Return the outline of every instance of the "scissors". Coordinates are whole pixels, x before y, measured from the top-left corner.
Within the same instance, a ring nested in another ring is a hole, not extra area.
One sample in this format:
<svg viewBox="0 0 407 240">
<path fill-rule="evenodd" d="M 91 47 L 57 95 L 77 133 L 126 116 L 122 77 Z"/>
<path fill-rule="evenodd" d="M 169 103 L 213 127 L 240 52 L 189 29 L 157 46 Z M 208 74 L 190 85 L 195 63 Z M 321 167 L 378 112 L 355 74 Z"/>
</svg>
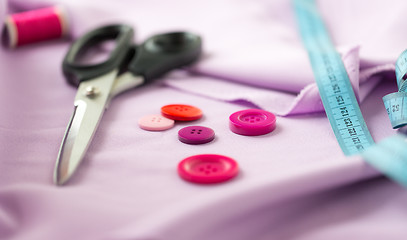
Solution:
<svg viewBox="0 0 407 240">
<path fill-rule="evenodd" d="M 62 63 L 63 72 L 69 84 L 78 88 L 74 103 L 74 110 L 61 144 L 54 171 L 54 184 L 63 185 L 71 178 L 82 161 L 90 144 L 105 110 L 113 97 L 126 90 L 148 83 L 173 69 L 191 64 L 199 58 L 201 51 L 201 37 L 188 32 L 173 32 L 152 36 L 140 45 L 132 44 L 134 32 L 131 26 L 119 24 L 100 27 L 87 33 L 72 44 Z M 112 41 L 116 44 L 107 59 L 100 63 L 90 64 L 84 64 L 79 61 L 81 54 L 90 48 L 107 41 Z"/>
</svg>

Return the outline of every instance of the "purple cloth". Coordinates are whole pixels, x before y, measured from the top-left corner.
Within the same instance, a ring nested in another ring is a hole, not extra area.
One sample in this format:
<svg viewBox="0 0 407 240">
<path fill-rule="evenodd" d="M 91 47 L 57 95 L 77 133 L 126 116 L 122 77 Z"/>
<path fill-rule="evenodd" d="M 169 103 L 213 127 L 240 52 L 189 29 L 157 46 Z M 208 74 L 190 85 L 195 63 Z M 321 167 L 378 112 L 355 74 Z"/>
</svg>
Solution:
<svg viewBox="0 0 407 240">
<path fill-rule="evenodd" d="M 405 205 L 407 194 L 404 189 L 384 178 L 376 178 L 381 175 L 365 163 L 360 156 L 345 157 L 338 145 L 322 107 L 306 53 L 301 43 L 289 1 L 157 1 L 106 1 L 10 0 L 7 12 L 22 11 L 61 3 L 69 12 L 72 37 L 76 37 L 94 27 L 109 22 L 127 22 L 135 27 L 137 42 L 154 33 L 176 30 L 190 30 L 204 36 L 204 58 L 190 70 L 175 71 L 154 84 L 130 91 L 114 99 L 104 116 L 92 144 L 77 174 L 67 186 L 57 187 L 52 184 L 53 169 L 61 141 L 72 110 L 76 90 L 67 84 L 61 72 L 61 62 L 70 44 L 69 40 L 59 40 L 30 45 L 13 50 L 0 49 L 0 239 L 158 239 L 197 240 L 294 239 L 298 240 L 333 239 L 405 239 L 407 216 Z M 393 133 L 381 97 L 395 90 L 394 62 L 405 47 L 405 13 L 407 1 L 348 1 L 321 1 L 319 6 L 344 62 L 357 94 L 362 101 L 361 108 L 373 137 L 377 142 Z M 197 106 L 204 111 L 204 118 L 191 124 L 211 127 L 218 137 L 212 142 L 204 145 L 190 146 L 177 141 L 177 131 L 191 123 L 176 123 L 175 128 L 162 132 L 148 132 L 137 127 L 137 120 L 144 115 L 159 113 L 161 105 L 181 103 Z M 176 173 L 177 163 L 188 156 L 205 153 L 222 154 L 233 158 L 239 163 L 241 171 L 238 177 L 226 183 L 208 186 L 184 182 Z M 255 137 L 236 135 L 228 129 L 229 114 L 254 105 L 278 114 L 277 127 L 271 134 Z M 0 0 L 0 6 L 6 6 L 5 0 Z"/>
</svg>

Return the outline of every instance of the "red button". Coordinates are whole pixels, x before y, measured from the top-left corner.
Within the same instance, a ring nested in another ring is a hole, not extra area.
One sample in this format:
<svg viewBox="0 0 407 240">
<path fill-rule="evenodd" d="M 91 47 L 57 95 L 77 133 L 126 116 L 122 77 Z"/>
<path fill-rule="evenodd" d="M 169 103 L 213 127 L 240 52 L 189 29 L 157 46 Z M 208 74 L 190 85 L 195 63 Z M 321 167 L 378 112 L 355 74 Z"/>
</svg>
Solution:
<svg viewBox="0 0 407 240">
<path fill-rule="evenodd" d="M 195 155 L 187 158 L 181 161 L 178 165 L 178 174 L 184 179 L 191 182 L 206 184 L 223 182 L 231 179 L 237 175 L 239 170 L 237 162 L 231 158 L 225 156 L 212 154 L 203 154 L 201 155 Z"/>
<path fill-rule="evenodd" d="M 276 125 L 276 119 L 275 115 L 270 112 L 258 109 L 248 109 L 233 113 L 229 118 L 230 121 L 229 126 L 232 132 L 242 135 L 251 136 L 263 135 L 271 132 L 275 129 Z"/>
<path fill-rule="evenodd" d="M 170 119 L 181 121 L 191 121 L 199 119 L 202 117 L 202 111 L 198 108 L 193 106 L 180 104 L 174 104 L 170 105 L 162 106 L 161 111 L 162 115 Z"/>
</svg>

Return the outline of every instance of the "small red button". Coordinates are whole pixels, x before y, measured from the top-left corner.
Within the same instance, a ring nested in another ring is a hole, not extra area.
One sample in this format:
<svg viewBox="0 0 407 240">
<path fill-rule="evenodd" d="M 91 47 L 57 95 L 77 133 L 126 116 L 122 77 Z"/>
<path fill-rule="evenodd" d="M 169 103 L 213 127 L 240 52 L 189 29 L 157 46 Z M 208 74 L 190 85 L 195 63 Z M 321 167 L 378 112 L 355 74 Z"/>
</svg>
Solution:
<svg viewBox="0 0 407 240">
<path fill-rule="evenodd" d="M 191 121 L 199 119 L 202 117 L 202 111 L 198 108 L 193 106 L 181 104 L 174 104 L 170 105 L 162 106 L 161 111 L 162 115 L 170 119 L 181 121 Z"/>
<path fill-rule="evenodd" d="M 223 182 L 231 179 L 237 175 L 239 170 L 237 162 L 231 158 L 222 155 L 210 154 L 203 154 L 201 155 L 195 155 L 187 158 L 181 161 L 178 165 L 178 174 L 184 179 L 191 182 L 206 184 Z"/>
</svg>

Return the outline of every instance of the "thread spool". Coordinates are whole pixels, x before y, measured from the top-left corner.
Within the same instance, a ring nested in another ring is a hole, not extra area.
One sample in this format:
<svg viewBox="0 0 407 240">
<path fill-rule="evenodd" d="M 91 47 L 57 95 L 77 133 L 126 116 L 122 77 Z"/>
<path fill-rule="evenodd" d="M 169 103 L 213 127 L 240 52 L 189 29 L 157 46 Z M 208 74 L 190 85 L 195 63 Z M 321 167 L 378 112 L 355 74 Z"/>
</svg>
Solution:
<svg viewBox="0 0 407 240">
<path fill-rule="evenodd" d="M 66 36 L 68 33 L 68 25 L 67 14 L 61 6 L 56 6 L 34 10 L 13 14 L 6 17 L 5 24 L 6 27 L 3 33 L 3 44 L 11 48 L 15 48 L 24 45 L 47 40 L 56 39 Z"/>
</svg>

